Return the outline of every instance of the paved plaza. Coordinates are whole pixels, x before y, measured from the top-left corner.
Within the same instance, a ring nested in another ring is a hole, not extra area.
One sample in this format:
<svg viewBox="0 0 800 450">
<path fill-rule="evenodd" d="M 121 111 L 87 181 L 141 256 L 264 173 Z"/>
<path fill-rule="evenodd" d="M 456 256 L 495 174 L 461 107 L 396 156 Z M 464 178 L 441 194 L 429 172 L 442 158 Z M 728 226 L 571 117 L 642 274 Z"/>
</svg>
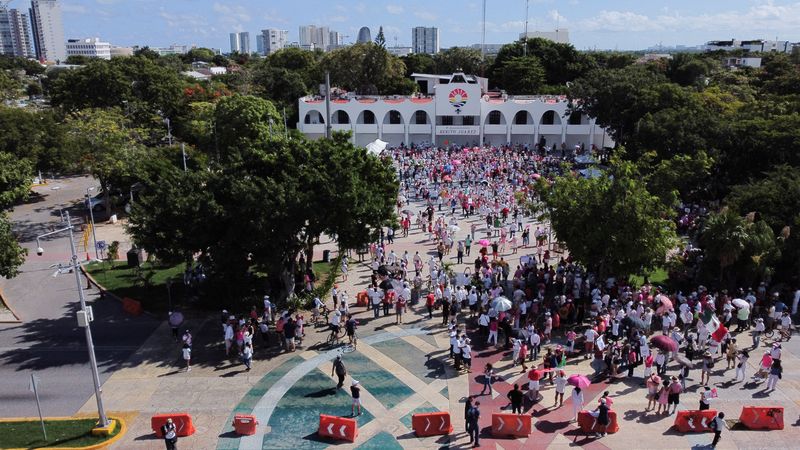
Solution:
<svg viewBox="0 0 800 450">
<path fill-rule="evenodd" d="M 402 325 L 396 325 L 394 315 L 372 319 L 372 312 L 354 305 L 356 293 L 364 290 L 372 270 L 364 264 L 352 262 L 348 281 L 338 285 L 349 293 L 352 311 L 359 322 L 357 351 L 346 353 L 323 344 L 328 330 L 307 325 L 306 337 L 297 352 L 275 354 L 256 341 L 253 368 L 249 373 L 238 360 L 224 357 L 218 317 L 189 317 L 187 324 L 195 336 L 192 372 L 183 372 L 179 346 L 173 342 L 166 322 L 104 384 L 104 397 L 108 410 L 129 412 L 132 418 L 127 435 L 114 446 L 121 449 L 150 449 L 159 445 L 150 429 L 150 417 L 156 413 L 185 412 L 191 414 L 198 432 L 179 441 L 181 448 L 216 449 L 313 449 L 322 448 L 393 449 L 468 448 L 464 422 L 464 398 L 481 392 L 482 368 L 487 362 L 495 365 L 502 380 L 494 383 L 495 393 L 476 397 L 481 403 L 481 448 L 504 449 L 565 448 L 702 448 L 711 443 L 712 433 L 682 434 L 671 428 L 675 416 L 659 415 L 646 410 L 645 389 L 642 384 L 642 366 L 636 369 L 635 378 L 593 384 L 584 391 L 586 404 L 593 409 L 603 391 L 609 391 L 620 422 L 620 432 L 601 437 L 583 435 L 573 421 L 569 386 L 563 407 L 552 408 L 554 388 L 543 382 L 542 399 L 524 412 L 533 416 L 534 429 L 529 437 L 517 439 L 491 438 L 491 413 L 507 410 L 506 394 L 515 382 L 527 382 L 519 367 L 511 367 L 510 351 L 484 346 L 475 333 L 473 320 L 465 323 L 474 343 L 473 373 L 456 373 L 448 356 L 449 339 L 438 310 L 430 320 L 421 305 L 412 306 Z M 711 383 L 719 389 L 719 399 L 712 405 L 735 421 L 744 405 L 785 406 L 786 428 L 782 431 L 725 430 L 719 448 L 796 448 L 800 433 L 799 385 L 798 338 L 784 344 L 784 375 L 774 392 L 766 393 L 761 385 L 749 382 L 760 354 L 752 351 L 745 383 L 733 383 L 734 371 L 718 361 Z M 357 417 L 359 434 L 355 444 L 318 438 L 319 413 L 349 417 L 351 401 L 348 388 L 353 378 L 361 382 L 364 413 Z M 455 431 L 449 436 L 416 438 L 411 428 L 411 416 L 417 412 L 450 411 Z M 390 250 L 427 253 L 435 250 L 423 234 L 413 228 L 408 238 L 397 237 Z M 260 422 L 255 436 L 239 437 L 234 433 L 230 422 L 235 414 L 253 414 Z M 697 409 L 699 369 L 693 371 L 679 409 Z M 332 359 L 341 354 L 349 373 L 343 390 L 337 390 L 335 377 L 331 377 Z M 593 374 L 589 361 L 579 357 L 568 360 L 566 374 Z M 479 216 L 467 221 L 458 216 L 462 231 L 483 220 Z M 90 397 L 80 411 L 91 414 L 96 404 Z M 520 256 L 530 252 L 503 255 L 515 267 Z M 317 255 L 334 245 L 326 242 L 316 249 Z M 467 264 L 453 266 L 456 272 L 465 270 Z M 678 372 L 673 364 L 668 374 Z M 563 341 L 559 335 L 551 345 Z M 749 335 L 740 340 L 749 343 Z"/>
</svg>

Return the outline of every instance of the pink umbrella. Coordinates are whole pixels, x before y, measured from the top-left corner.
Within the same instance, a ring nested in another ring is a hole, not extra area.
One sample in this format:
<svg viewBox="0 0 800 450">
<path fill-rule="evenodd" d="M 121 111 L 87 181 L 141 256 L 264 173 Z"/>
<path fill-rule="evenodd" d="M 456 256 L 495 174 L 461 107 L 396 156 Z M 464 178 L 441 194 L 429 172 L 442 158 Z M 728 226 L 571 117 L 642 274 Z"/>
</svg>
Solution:
<svg viewBox="0 0 800 450">
<path fill-rule="evenodd" d="M 573 386 L 583 389 L 589 386 L 592 382 L 584 375 L 572 375 L 567 379 L 567 383 Z"/>
<path fill-rule="evenodd" d="M 673 306 L 672 302 L 667 296 L 663 295 L 659 295 L 655 298 L 661 302 L 661 305 L 657 308 L 657 313 L 661 314 L 661 313 L 672 310 Z"/>
<path fill-rule="evenodd" d="M 459 165 L 461 164 L 461 160 L 456 159 L 452 161 L 452 164 L 455 165 Z"/>
<path fill-rule="evenodd" d="M 650 343 L 655 347 L 661 350 L 670 352 L 674 352 L 678 350 L 678 344 L 671 338 L 667 336 L 660 335 L 652 338 Z"/>
<path fill-rule="evenodd" d="M 482 239 L 478 241 L 478 244 L 485 247 L 491 245 L 490 241 L 489 241 L 486 239 Z"/>
<path fill-rule="evenodd" d="M 533 179 L 537 179 L 541 178 L 541 175 L 537 173 L 534 173 L 532 176 Z"/>
</svg>

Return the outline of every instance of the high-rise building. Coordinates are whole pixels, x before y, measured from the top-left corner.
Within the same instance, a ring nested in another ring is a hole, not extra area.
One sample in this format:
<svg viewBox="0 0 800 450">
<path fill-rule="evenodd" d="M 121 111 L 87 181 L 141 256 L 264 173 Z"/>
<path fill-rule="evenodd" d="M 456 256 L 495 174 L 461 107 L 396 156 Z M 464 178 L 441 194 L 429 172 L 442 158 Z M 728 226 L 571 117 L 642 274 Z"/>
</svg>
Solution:
<svg viewBox="0 0 800 450">
<path fill-rule="evenodd" d="M 264 34 L 260 33 L 256 35 L 256 39 L 257 53 L 262 56 L 265 55 L 265 43 Z"/>
<path fill-rule="evenodd" d="M 250 54 L 251 52 L 250 39 L 249 32 L 239 32 L 238 35 L 240 49 L 239 47 L 239 53 L 244 54 Z"/>
<path fill-rule="evenodd" d="M 271 29 L 262 30 L 262 35 L 264 42 L 264 51 L 266 55 L 279 51 L 287 47 L 288 34 L 288 30 Z"/>
<path fill-rule="evenodd" d="M 412 30 L 412 49 L 414 53 L 434 54 L 438 53 L 440 49 L 438 28 L 434 27 L 414 27 Z"/>
<path fill-rule="evenodd" d="M 358 43 L 364 43 L 371 42 L 371 36 L 370 29 L 367 27 L 361 27 L 358 33 L 357 42 Z"/>
<path fill-rule="evenodd" d="M 0 55 L 5 55 L 28 58 L 33 56 L 31 44 L 29 23 L 27 14 L 21 13 L 15 9 L 8 9 L 0 2 Z"/>
<path fill-rule="evenodd" d="M 88 38 L 86 39 L 69 39 L 66 44 L 66 48 L 67 56 L 84 56 L 92 58 L 106 59 L 111 60 L 111 44 L 107 42 L 103 42 L 98 38 Z"/>
<path fill-rule="evenodd" d="M 239 39 L 239 34 L 235 32 L 229 34 L 230 44 L 230 53 L 236 53 L 240 52 L 241 47 Z"/>
<path fill-rule="evenodd" d="M 319 27 L 314 25 L 299 26 L 299 44 L 301 48 L 305 48 L 313 46 L 313 48 L 321 48 L 324 52 L 328 50 L 331 43 L 331 33 L 328 26 L 323 26 Z"/>
<path fill-rule="evenodd" d="M 329 44 L 326 50 L 329 51 L 334 50 L 342 46 L 343 42 L 342 41 L 342 37 L 340 33 L 336 31 L 329 31 Z"/>
<path fill-rule="evenodd" d="M 32 0 L 29 12 L 32 26 L 33 41 L 35 46 L 36 56 L 39 60 L 56 62 L 65 60 L 67 55 L 66 50 L 60 2 L 57 0 Z"/>
</svg>

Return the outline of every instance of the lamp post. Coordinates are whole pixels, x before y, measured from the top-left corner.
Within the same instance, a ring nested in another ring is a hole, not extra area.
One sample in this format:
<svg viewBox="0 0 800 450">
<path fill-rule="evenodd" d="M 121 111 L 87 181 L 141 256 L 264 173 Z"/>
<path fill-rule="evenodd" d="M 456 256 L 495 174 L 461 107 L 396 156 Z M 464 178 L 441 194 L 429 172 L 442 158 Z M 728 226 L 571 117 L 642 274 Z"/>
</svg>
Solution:
<svg viewBox="0 0 800 450">
<path fill-rule="evenodd" d="M 101 387 L 90 326 L 91 319 L 93 319 L 91 309 L 87 309 L 86 303 L 80 278 L 78 258 L 74 241 L 73 227 L 70 221 L 69 211 L 65 213 L 65 219 L 68 226 L 37 236 L 37 255 L 41 256 L 44 252 L 40 242 L 42 238 L 68 231 L 70 244 L 71 255 L 70 268 L 75 273 L 76 287 L 78 292 L 81 310 L 77 313 L 79 326 L 85 328 L 85 334 L 93 380 L 99 418 L 99 427 L 106 427 L 109 423 L 104 408 L 101 395 Z"/>
<path fill-rule="evenodd" d="M 95 223 L 93 215 L 93 209 L 91 204 L 90 191 L 94 190 L 94 187 L 88 187 L 86 194 L 86 204 L 89 211 L 91 223 L 93 239 L 94 248 L 97 260 L 101 259 L 99 258 L 99 250 L 97 246 L 97 242 L 95 228 Z"/>
</svg>

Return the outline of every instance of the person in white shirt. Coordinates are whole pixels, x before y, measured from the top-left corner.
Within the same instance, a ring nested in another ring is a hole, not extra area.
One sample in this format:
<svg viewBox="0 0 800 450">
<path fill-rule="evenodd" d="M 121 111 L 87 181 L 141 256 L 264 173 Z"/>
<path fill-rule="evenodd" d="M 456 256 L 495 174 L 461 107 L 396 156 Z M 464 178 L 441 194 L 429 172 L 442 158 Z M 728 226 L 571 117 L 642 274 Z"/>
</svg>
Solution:
<svg viewBox="0 0 800 450">
<path fill-rule="evenodd" d="M 597 331 L 594 328 L 590 327 L 584 332 L 585 340 L 585 352 L 584 359 L 589 359 L 593 354 L 594 350 L 595 340 L 597 339 L 598 335 Z"/>
<path fill-rule="evenodd" d="M 577 422 L 579 413 L 583 408 L 585 402 L 583 394 L 581 389 L 576 386 L 573 390 L 572 395 L 573 413 L 574 419 L 573 421 Z"/>
<path fill-rule="evenodd" d="M 227 356 L 229 355 L 232 345 L 234 337 L 234 332 L 232 324 L 224 324 L 224 339 L 226 355 Z"/>
<path fill-rule="evenodd" d="M 533 329 L 532 325 L 530 330 L 534 330 L 530 333 L 529 340 L 531 345 L 531 349 L 529 353 L 530 357 L 530 361 L 534 361 L 534 360 L 538 359 L 538 355 L 540 350 L 541 338 L 539 334 Z"/>
</svg>

